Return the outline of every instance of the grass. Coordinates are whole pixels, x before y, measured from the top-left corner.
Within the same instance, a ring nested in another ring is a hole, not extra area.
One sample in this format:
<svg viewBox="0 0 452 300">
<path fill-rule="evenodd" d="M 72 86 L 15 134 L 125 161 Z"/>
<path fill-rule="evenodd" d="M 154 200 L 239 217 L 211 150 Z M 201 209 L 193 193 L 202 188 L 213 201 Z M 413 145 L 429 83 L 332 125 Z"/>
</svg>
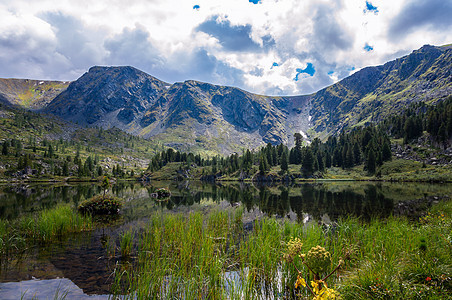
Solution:
<svg viewBox="0 0 452 300">
<path fill-rule="evenodd" d="M 13 252 L 24 250 L 29 244 L 37 241 L 43 243 L 50 242 L 60 237 L 69 233 L 85 231 L 92 229 L 92 220 L 90 216 L 83 216 L 77 213 L 71 205 L 67 204 L 61 204 L 51 209 L 42 211 L 37 214 L 24 216 L 12 221 L 4 220 L 0 220 L 0 254 L 7 255 Z"/>
<path fill-rule="evenodd" d="M 451 223 L 452 201 L 439 204 L 417 223 L 403 218 L 392 217 L 364 222 L 357 218 L 345 218 L 330 226 L 306 225 L 269 218 L 254 221 L 252 229 L 245 229 L 242 223 L 242 210 L 238 208 L 212 212 L 205 216 L 198 213 L 172 215 L 163 213 L 154 215 L 143 232 L 135 236 L 137 247 L 137 259 L 134 268 L 117 266 L 113 294 L 122 294 L 126 298 L 170 298 L 245 299 L 290 298 L 295 296 L 294 284 L 297 274 L 291 264 L 283 262 L 282 255 L 290 238 L 299 237 L 303 243 L 303 254 L 316 245 L 324 246 L 332 255 L 332 268 L 337 265 L 341 258 L 346 258 L 344 267 L 336 274 L 328 279 L 329 286 L 338 291 L 344 299 L 445 299 L 452 296 L 452 248 Z M 312 275 L 302 265 L 298 265 L 307 281 L 312 280 Z M 308 291 L 301 288 L 298 292 L 303 297 L 309 297 Z"/>
<path fill-rule="evenodd" d="M 354 231 L 350 243 L 356 247 L 356 261 L 353 268 L 348 271 L 340 284 L 340 289 L 344 298 L 355 299 L 381 298 L 394 299 L 415 299 L 419 298 L 438 299 L 444 299 L 452 295 L 452 288 L 450 274 L 452 274 L 451 218 L 452 206 L 450 201 L 433 209 L 433 214 L 428 215 L 418 224 L 413 224 L 401 219 L 391 218 L 383 222 L 376 220 L 365 226 L 354 225 L 346 229 Z M 339 229 L 339 235 L 344 231 Z M 349 226 L 354 224 L 348 222 Z"/>
<path fill-rule="evenodd" d="M 133 243 L 134 232 L 132 231 L 127 231 L 120 235 L 120 253 L 122 258 L 128 258 L 131 256 Z"/>
<path fill-rule="evenodd" d="M 421 162 L 400 159 L 396 159 L 389 162 L 384 163 L 380 169 L 381 171 L 381 179 L 385 180 L 398 181 L 413 181 L 436 182 L 452 182 L 452 168 L 450 165 L 442 166 L 435 166 L 429 165 L 423 166 Z"/>
</svg>

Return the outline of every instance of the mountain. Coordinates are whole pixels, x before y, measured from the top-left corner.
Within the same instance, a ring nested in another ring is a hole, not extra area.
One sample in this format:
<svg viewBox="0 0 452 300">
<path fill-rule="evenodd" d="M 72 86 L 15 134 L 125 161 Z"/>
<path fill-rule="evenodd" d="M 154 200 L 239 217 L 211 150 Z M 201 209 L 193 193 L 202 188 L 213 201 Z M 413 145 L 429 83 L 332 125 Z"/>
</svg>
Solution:
<svg viewBox="0 0 452 300">
<path fill-rule="evenodd" d="M 58 95 L 68 87 L 69 82 L 55 81 L 32 80 L 28 79 L 4 79 L 0 78 L 0 101 L 6 104 L 15 105 L 34 110 L 40 109 L 44 107 Z"/>
<path fill-rule="evenodd" d="M 237 152 L 241 149 L 248 148 L 254 148 L 265 143 L 277 144 L 282 143 L 292 143 L 293 133 L 308 129 L 307 117 L 299 119 L 297 112 L 303 111 L 307 114 L 306 104 L 303 100 L 304 97 L 270 97 L 253 94 L 237 88 L 220 86 L 194 81 L 173 84 L 146 112 L 140 122 L 143 129 L 140 134 L 146 137 L 152 137 L 167 141 L 173 141 L 169 145 L 179 149 L 187 148 L 210 149 L 225 153 Z"/>
<path fill-rule="evenodd" d="M 149 107 L 166 88 L 168 84 L 132 67 L 101 67 L 97 66 L 89 69 L 89 71 L 73 82 L 46 107 L 44 111 L 61 117 L 66 120 L 78 123 L 81 125 L 99 125 L 105 128 L 109 128 L 115 126 L 123 129 L 127 129 L 126 125 L 142 115 L 145 110 Z"/>
<path fill-rule="evenodd" d="M 452 46 L 437 47 L 426 45 L 408 55 L 380 66 L 365 68 L 333 85 L 323 89 L 310 96 L 309 100 L 312 105 L 311 111 L 314 135 L 326 136 L 330 134 L 339 132 L 343 129 L 372 122 L 377 122 L 386 116 L 404 109 L 409 103 L 422 101 L 433 102 L 443 99 L 452 93 Z"/>
<path fill-rule="evenodd" d="M 53 114 L 81 125 L 98 126 L 106 128 L 116 127 L 133 134 L 158 140 L 165 144 L 181 150 L 195 149 L 199 151 L 209 150 L 213 153 L 228 153 L 247 148 L 254 148 L 265 143 L 292 143 L 293 133 L 308 129 L 307 117 L 299 118 L 300 111 L 308 112 L 304 96 L 294 97 L 270 97 L 257 95 L 232 87 L 219 86 L 195 81 L 187 81 L 170 85 L 132 67 L 92 67 L 88 72 L 72 83 L 42 111 Z"/>
<path fill-rule="evenodd" d="M 110 128 L 116 127 L 130 133 L 154 140 L 180 150 L 188 150 L 210 154 L 238 152 L 246 148 L 254 148 L 265 143 L 293 145 L 293 133 L 300 132 L 305 136 L 326 138 L 345 129 L 377 122 L 389 114 L 400 112 L 411 103 L 421 101 L 435 103 L 452 94 L 452 46 L 437 47 L 426 45 L 408 55 L 379 66 L 365 68 L 342 80 L 311 95 L 280 97 L 258 95 L 233 87 L 215 85 L 191 80 L 169 84 L 132 67 L 93 67 L 81 77 L 67 86 L 61 85 L 61 91 L 42 111 L 82 125 Z M 36 87 L 47 83 L 22 81 L 13 90 L 11 80 L 7 80 L 8 85 L 0 86 L 0 100 L 27 106 L 12 90 L 30 91 L 30 86 Z M 31 103 L 45 103 L 34 99 Z"/>
</svg>

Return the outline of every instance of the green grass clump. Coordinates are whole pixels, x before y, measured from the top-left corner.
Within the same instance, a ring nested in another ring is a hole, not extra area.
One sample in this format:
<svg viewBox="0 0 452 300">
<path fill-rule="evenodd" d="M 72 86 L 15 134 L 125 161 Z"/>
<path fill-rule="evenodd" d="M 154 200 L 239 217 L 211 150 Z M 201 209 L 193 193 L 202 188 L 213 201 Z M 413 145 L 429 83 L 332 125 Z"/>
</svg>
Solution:
<svg viewBox="0 0 452 300">
<path fill-rule="evenodd" d="M 123 258 L 127 258 L 131 256 L 133 243 L 134 233 L 133 231 L 127 231 L 120 235 L 120 249 L 121 257 Z"/>
<path fill-rule="evenodd" d="M 79 204 L 78 209 L 81 213 L 95 215 L 114 215 L 118 214 L 120 209 L 122 206 L 122 202 L 117 198 L 112 195 L 108 194 L 104 195 L 100 194 L 93 197 L 87 200 L 86 200 Z"/>
<path fill-rule="evenodd" d="M 31 234 L 42 241 L 50 240 L 54 237 L 62 235 L 71 232 L 83 231 L 91 228 L 91 218 L 78 215 L 70 205 L 60 205 L 52 209 L 43 211 L 39 214 L 35 225 L 31 229 L 33 233 Z M 24 229 L 30 230 L 30 226 L 26 225 Z"/>
<path fill-rule="evenodd" d="M 438 211 L 437 216 L 424 218 L 418 223 L 411 223 L 403 219 L 391 218 L 385 221 L 374 221 L 366 225 L 353 227 L 353 237 L 350 241 L 356 251 L 357 261 L 344 277 L 340 287 L 341 294 L 347 299 L 416 299 L 420 298 L 433 299 L 445 299 L 452 296 L 452 270 L 451 215 L 452 201 L 434 207 L 433 211 Z"/>
<path fill-rule="evenodd" d="M 14 252 L 25 250 L 29 244 L 37 241 L 43 243 L 50 242 L 57 238 L 65 235 L 69 233 L 79 232 L 91 230 L 93 225 L 91 217 L 78 214 L 70 204 L 60 204 L 51 209 L 45 210 L 36 214 L 23 216 L 13 221 L 4 220 L 0 220 L 0 255 L 7 255 Z"/>
<path fill-rule="evenodd" d="M 433 182 L 452 182 L 452 168 L 450 165 L 442 166 L 436 166 L 428 165 L 424 166 L 421 162 L 407 160 L 401 159 L 396 159 L 389 162 L 385 162 L 380 169 L 381 175 L 381 179 L 385 180 L 400 181 L 410 181 Z"/>
</svg>

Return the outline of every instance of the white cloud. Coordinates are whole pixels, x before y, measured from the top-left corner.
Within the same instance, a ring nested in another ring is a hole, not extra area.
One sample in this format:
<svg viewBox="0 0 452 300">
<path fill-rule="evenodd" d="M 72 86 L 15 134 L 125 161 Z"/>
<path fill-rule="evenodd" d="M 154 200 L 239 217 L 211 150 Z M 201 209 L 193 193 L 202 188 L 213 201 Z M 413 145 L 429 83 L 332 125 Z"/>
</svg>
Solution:
<svg viewBox="0 0 452 300">
<path fill-rule="evenodd" d="M 366 66 L 380 64 L 418 48 L 427 43 L 439 45 L 452 42 L 452 31 L 447 16 L 452 14 L 452 7 L 437 0 L 375 0 L 367 1 L 379 10 L 366 11 L 366 0 L 284 0 L 263 0 L 258 5 L 245 0 L 201 0 L 197 1 L 163 0 L 96 1 L 44 0 L 39 1 L 19 0 L 12 1 L 0 0 L 0 77 L 13 77 L 74 80 L 92 65 L 108 65 L 113 64 L 132 65 L 169 82 L 193 79 L 219 84 L 234 85 L 256 93 L 286 94 L 304 94 L 316 91 Z M 310 62 L 316 70 L 313 76 L 303 74 L 295 82 L 296 69 L 304 69 Z M 412 13 L 423 21 L 419 24 L 413 22 Z M 364 51 L 365 44 L 371 46 L 373 51 Z M 215 27 L 215 23 L 205 23 L 214 19 L 220 27 Z M 428 16 L 436 16 L 436 23 Z M 280 65 L 272 68 L 274 61 Z"/>
</svg>

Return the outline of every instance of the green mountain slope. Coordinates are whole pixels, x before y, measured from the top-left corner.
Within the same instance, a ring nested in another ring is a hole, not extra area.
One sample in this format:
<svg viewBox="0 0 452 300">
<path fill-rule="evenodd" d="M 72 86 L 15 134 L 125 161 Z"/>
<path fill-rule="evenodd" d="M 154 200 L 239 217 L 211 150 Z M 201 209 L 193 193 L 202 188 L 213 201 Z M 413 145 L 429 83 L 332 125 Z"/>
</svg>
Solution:
<svg viewBox="0 0 452 300">
<path fill-rule="evenodd" d="M 113 167 L 120 166 L 122 172 L 138 171 L 146 168 L 153 154 L 166 148 L 163 145 L 151 140 L 144 139 L 127 133 L 116 128 L 105 130 L 101 128 L 89 128 L 78 126 L 55 117 L 46 115 L 0 103 L 0 182 L 6 178 L 26 179 L 30 176 L 38 181 L 56 177 L 62 179 L 69 176 L 76 177 L 94 178 L 100 176 L 98 168 L 101 167 L 102 171 L 112 173 Z M 90 164 L 90 171 L 79 174 L 80 164 L 84 169 L 87 159 L 96 162 L 94 169 Z"/>
<path fill-rule="evenodd" d="M 310 97 L 312 106 L 311 111 L 313 126 L 312 134 L 325 137 L 330 134 L 339 132 L 343 129 L 371 122 L 377 122 L 387 115 L 403 110 L 409 103 L 422 101 L 433 102 L 443 99 L 452 93 L 452 47 L 437 47 L 426 45 L 406 56 L 376 67 L 367 67 L 333 85 L 321 90 Z"/>
<path fill-rule="evenodd" d="M 24 79 L 4 79 L 0 78 L 0 100 L 1 102 L 19 106 L 33 110 L 43 108 L 58 95 L 68 87 L 69 83 L 70 82 L 36 80 Z"/>
</svg>

